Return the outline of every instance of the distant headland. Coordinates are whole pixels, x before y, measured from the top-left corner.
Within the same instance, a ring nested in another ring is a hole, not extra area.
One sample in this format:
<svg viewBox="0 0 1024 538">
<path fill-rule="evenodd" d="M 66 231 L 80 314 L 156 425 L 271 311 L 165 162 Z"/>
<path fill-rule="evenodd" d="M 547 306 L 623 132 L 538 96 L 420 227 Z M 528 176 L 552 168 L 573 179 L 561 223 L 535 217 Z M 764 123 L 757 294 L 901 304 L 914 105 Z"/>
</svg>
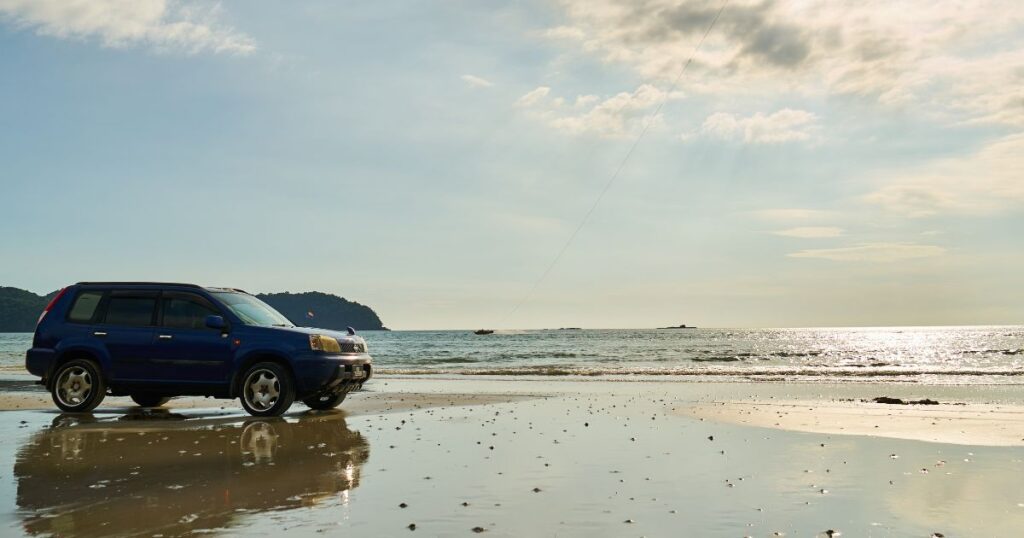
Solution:
<svg viewBox="0 0 1024 538">
<path fill-rule="evenodd" d="M 276 309 L 298 326 L 314 326 L 326 329 L 343 330 L 350 326 L 358 330 L 387 330 L 378 315 L 371 307 L 335 295 L 314 291 L 299 293 L 282 292 L 256 295 Z M 32 292 L 12 287 L 0 287 L 0 332 L 33 332 L 39 315 L 56 292 L 41 296 Z"/>
<path fill-rule="evenodd" d="M 678 326 L 660 327 L 657 329 L 664 329 L 662 330 L 669 329 L 694 329 L 698 328 L 694 326 L 689 326 L 685 324 L 682 324 Z"/>
</svg>

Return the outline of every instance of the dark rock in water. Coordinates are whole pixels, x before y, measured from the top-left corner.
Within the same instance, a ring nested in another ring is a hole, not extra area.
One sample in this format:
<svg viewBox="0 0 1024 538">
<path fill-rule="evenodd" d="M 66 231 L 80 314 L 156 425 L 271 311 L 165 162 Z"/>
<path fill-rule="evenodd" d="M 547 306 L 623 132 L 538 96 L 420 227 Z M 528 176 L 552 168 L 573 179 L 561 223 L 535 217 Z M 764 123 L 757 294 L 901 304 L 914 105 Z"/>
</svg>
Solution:
<svg viewBox="0 0 1024 538">
<path fill-rule="evenodd" d="M 410 523 L 407 528 L 411 531 L 415 531 L 417 527 L 415 523 Z"/>
<path fill-rule="evenodd" d="M 487 530 L 482 527 L 478 526 L 476 527 L 475 527 L 471 530 L 475 533 L 482 533 L 486 531 L 484 530 Z"/>
<path fill-rule="evenodd" d="M 929 399 L 913 400 L 904 400 L 897 398 L 883 396 L 874 398 L 872 401 L 876 403 L 896 405 L 939 405 L 938 401 Z"/>
<path fill-rule="evenodd" d="M 496 331 L 492 330 L 484 329 L 480 329 L 475 331 L 474 330 L 474 334 L 479 335 L 489 335 L 494 333 Z"/>
</svg>

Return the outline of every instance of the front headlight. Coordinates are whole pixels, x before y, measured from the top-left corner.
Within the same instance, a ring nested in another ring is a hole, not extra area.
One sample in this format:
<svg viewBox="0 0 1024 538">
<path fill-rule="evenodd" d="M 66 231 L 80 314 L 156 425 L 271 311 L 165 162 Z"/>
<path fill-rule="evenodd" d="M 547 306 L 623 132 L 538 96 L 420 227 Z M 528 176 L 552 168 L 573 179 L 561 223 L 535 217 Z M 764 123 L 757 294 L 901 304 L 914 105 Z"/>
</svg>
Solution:
<svg viewBox="0 0 1024 538">
<path fill-rule="evenodd" d="M 328 336 L 315 334 L 309 336 L 310 348 L 315 351 L 319 351 L 329 353 L 341 353 L 341 347 L 338 341 L 334 338 Z"/>
</svg>

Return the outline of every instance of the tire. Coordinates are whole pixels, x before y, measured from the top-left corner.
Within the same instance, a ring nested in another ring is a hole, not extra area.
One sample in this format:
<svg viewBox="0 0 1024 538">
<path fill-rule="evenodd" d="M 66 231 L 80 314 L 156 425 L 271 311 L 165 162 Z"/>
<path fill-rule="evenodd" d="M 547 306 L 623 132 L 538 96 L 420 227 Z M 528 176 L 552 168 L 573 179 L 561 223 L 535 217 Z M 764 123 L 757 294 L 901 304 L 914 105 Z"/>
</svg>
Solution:
<svg viewBox="0 0 1024 538">
<path fill-rule="evenodd" d="M 279 416 L 289 409 L 295 398 L 295 386 L 289 371 L 281 365 L 273 362 L 260 362 L 252 366 L 243 374 L 239 398 L 243 407 L 251 415 L 259 417 L 266 417 Z"/>
<path fill-rule="evenodd" d="M 305 405 L 310 408 L 316 410 L 325 410 L 334 408 L 343 402 L 347 395 L 348 391 L 342 391 L 337 393 L 322 395 L 317 395 L 306 398 L 302 400 Z"/>
<path fill-rule="evenodd" d="M 136 404 L 142 407 L 160 407 L 167 403 L 170 399 L 170 397 L 141 393 L 139 394 L 131 394 L 130 397 Z"/>
<path fill-rule="evenodd" d="M 73 359 L 60 366 L 55 373 L 51 394 L 54 402 L 62 411 L 73 413 L 87 413 L 96 408 L 103 400 L 106 394 L 106 384 L 99 367 L 94 361 L 86 359 Z"/>
</svg>

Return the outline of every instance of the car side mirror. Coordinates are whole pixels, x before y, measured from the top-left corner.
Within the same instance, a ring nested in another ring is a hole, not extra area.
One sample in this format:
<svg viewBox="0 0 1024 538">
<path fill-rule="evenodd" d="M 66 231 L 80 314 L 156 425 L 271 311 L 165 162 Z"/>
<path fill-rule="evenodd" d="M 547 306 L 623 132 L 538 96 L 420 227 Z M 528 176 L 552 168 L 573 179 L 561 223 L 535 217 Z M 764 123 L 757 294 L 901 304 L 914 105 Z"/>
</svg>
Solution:
<svg viewBox="0 0 1024 538">
<path fill-rule="evenodd" d="M 222 330 L 226 329 L 227 325 L 223 317 L 218 315 L 208 315 L 205 319 L 205 327 L 213 329 Z"/>
</svg>

